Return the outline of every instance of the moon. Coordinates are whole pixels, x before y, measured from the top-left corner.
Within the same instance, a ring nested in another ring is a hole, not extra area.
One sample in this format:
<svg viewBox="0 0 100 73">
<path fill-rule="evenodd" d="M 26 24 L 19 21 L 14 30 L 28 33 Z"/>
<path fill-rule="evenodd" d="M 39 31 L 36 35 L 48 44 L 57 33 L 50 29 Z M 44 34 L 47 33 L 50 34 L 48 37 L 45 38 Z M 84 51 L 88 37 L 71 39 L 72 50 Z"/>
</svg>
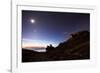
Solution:
<svg viewBox="0 0 100 73">
<path fill-rule="evenodd" d="M 35 19 L 30 19 L 31 24 L 32 23 L 35 23 Z"/>
</svg>

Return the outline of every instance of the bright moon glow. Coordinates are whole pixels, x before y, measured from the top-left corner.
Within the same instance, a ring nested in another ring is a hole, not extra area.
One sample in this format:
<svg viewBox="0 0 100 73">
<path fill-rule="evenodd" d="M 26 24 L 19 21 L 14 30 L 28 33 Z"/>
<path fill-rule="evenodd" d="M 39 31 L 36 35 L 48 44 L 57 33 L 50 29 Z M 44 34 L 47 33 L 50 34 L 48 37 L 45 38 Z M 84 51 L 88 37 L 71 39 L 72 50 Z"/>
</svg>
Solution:
<svg viewBox="0 0 100 73">
<path fill-rule="evenodd" d="M 35 20 L 34 19 L 30 19 L 30 20 L 31 23 L 35 23 Z"/>
</svg>

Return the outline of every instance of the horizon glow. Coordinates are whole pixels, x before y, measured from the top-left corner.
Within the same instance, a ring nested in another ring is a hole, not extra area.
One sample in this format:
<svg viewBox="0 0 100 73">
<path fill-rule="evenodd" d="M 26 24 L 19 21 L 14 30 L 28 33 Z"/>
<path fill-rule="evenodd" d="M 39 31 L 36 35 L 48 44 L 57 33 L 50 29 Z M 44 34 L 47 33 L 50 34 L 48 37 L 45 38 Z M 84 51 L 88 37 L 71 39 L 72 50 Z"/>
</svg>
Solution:
<svg viewBox="0 0 100 73">
<path fill-rule="evenodd" d="M 25 42 L 22 43 L 22 48 L 26 48 L 26 47 L 30 48 L 39 47 L 39 48 L 44 47 L 45 48 L 52 43 L 54 43 L 49 41 L 50 42 L 48 42 L 44 40 L 34 40 L 26 39 L 21 40 Z M 53 44 L 54 47 L 58 46 L 56 45 L 58 44 Z"/>
</svg>

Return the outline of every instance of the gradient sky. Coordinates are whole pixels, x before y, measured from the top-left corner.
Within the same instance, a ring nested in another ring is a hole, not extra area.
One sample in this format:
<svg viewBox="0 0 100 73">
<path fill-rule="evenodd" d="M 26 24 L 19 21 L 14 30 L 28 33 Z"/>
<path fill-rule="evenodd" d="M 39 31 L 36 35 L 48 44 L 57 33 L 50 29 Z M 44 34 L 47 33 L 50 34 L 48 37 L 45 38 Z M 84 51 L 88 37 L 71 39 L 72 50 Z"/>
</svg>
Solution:
<svg viewBox="0 0 100 73">
<path fill-rule="evenodd" d="M 90 28 L 89 30 L 90 20 L 90 14 L 86 13 L 69 13 L 65 12 L 67 13 L 61 12 L 51 12 L 37 11 L 33 11 L 23 10 L 22 13 L 22 41 L 23 47 L 32 46 L 36 46 L 34 47 L 39 46 L 44 47 L 45 45 L 45 47 L 50 44 L 54 45 L 52 46 L 57 46 L 59 43 L 64 41 L 68 39 L 69 38 L 71 33 L 77 32 L 83 30 L 88 30 L 89 32 Z M 33 19 L 36 21 L 33 23 L 29 20 Z"/>
</svg>

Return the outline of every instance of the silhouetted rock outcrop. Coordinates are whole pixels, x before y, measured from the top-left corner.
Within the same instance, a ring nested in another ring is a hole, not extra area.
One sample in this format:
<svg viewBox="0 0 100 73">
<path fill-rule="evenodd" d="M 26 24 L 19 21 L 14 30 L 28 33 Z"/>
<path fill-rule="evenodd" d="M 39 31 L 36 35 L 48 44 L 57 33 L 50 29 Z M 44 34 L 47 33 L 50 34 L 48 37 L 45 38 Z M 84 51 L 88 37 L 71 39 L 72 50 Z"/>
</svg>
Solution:
<svg viewBox="0 0 100 73">
<path fill-rule="evenodd" d="M 48 52 L 49 52 L 55 49 L 52 45 L 51 43 L 49 47 L 48 45 L 46 49 L 47 51 Z"/>
<path fill-rule="evenodd" d="M 89 41 L 90 41 L 89 37 L 90 38 L 89 32 L 87 31 L 80 31 L 82 32 L 78 32 L 70 35 L 72 36 L 67 40 L 59 44 L 56 48 L 53 49 L 51 48 L 52 49 L 48 48 L 50 49 L 49 51 L 47 47 L 47 51 L 48 53 L 51 57 L 52 58 L 59 60 L 64 59 L 66 60 L 67 58 L 68 60 L 73 59 L 71 60 L 76 59 L 89 59 L 90 55 L 89 51 L 90 52 L 89 48 L 90 50 L 90 45 L 89 47 L 90 43 Z"/>
</svg>

